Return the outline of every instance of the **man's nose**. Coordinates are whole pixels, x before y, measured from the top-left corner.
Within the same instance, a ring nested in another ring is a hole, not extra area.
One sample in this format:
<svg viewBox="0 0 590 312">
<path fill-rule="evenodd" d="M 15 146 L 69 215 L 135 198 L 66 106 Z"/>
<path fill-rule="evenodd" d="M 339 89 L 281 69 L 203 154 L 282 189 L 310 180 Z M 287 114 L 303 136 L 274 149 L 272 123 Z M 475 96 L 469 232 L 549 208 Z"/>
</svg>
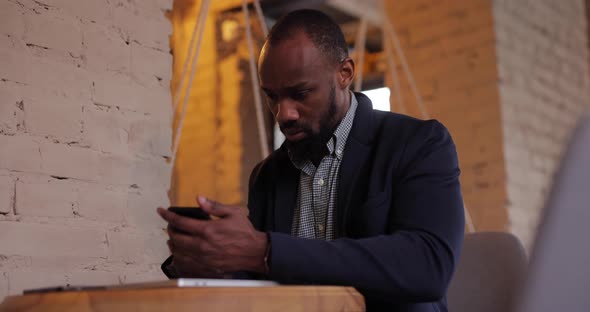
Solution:
<svg viewBox="0 0 590 312">
<path fill-rule="evenodd" d="M 275 115 L 276 120 L 279 124 L 283 124 L 290 121 L 295 121 L 299 119 L 299 114 L 297 109 L 297 105 L 295 102 L 288 99 L 282 99 L 277 105 L 278 109 Z"/>
</svg>

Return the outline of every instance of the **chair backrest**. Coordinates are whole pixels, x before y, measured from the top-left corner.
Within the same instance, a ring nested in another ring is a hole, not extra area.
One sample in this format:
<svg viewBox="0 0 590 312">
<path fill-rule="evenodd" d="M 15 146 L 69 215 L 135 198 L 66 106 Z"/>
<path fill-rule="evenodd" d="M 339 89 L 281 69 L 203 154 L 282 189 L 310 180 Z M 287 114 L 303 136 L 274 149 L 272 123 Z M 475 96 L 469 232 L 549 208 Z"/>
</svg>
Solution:
<svg viewBox="0 0 590 312">
<path fill-rule="evenodd" d="M 532 253 L 530 268 L 517 311 L 522 312 L 541 312 L 550 311 L 585 312 L 590 311 L 590 116 L 581 119 L 562 161 L 561 167 L 556 176 L 552 190 L 546 205 Z"/>
<path fill-rule="evenodd" d="M 508 311 L 513 305 L 514 295 L 524 276 L 527 264 L 527 257 L 521 242 L 513 234 L 501 232 L 480 232 L 467 234 L 464 242 L 462 254 L 447 294 L 449 312 L 503 312 Z"/>
</svg>

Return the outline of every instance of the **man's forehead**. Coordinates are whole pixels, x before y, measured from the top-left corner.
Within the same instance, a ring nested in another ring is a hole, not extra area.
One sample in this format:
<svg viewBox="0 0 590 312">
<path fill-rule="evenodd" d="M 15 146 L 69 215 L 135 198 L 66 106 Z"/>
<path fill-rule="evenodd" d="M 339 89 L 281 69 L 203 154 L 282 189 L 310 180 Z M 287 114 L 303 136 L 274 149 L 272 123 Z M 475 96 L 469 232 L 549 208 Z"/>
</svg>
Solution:
<svg viewBox="0 0 590 312">
<path fill-rule="evenodd" d="M 314 43 L 308 37 L 304 32 L 297 32 L 297 33 L 276 43 L 266 43 L 264 49 L 263 59 L 270 59 L 274 60 L 276 59 L 295 60 L 301 62 L 310 62 L 314 63 L 322 60 L 321 57 L 321 53 Z"/>
<path fill-rule="evenodd" d="M 326 69 L 326 64 L 325 59 L 317 47 L 308 38 L 300 36 L 295 36 L 272 45 L 266 44 L 262 52 L 260 65 L 260 74 L 263 84 L 277 84 L 283 86 L 297 84 L 304 80 L 314 78 L 318 73 Z"/>
</svg>

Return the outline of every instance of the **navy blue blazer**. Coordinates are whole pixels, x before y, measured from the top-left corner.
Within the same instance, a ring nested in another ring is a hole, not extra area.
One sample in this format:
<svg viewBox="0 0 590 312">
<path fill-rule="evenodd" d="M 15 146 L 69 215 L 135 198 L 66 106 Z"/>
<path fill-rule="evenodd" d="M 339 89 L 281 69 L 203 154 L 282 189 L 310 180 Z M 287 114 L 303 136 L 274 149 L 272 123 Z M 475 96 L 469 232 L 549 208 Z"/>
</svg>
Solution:
<svg viewBox="0 0 590 312">
<path fill-rule="evenodd" d="M 336 240 L 330 241 L 301 239 L 290 235 L 295 207 L 300 172 L 291 164 L 285 147 L 280 148 L 257 166 L 251 175 L 248 204 L 251 221 L 258 230 L 269 232 L 271 241 L 270 272 L 268 278 L 285 283 L 306 284 L 346 285 L 356 287 L 365 297 L 368 311 L 446 311 L 446 290 L 459 258 L 464 232 L 463 204 L 459 180 L 460 171 L 455 146 L 446 128 L 436 120 L 424 121 L 397 114 L 373 110 L 370 100 L 362 94 L 355 93 L 359 103 L 353 125 L 347 141 L 340 170 L 338 196 L 335 211 Z"/>
</svg>

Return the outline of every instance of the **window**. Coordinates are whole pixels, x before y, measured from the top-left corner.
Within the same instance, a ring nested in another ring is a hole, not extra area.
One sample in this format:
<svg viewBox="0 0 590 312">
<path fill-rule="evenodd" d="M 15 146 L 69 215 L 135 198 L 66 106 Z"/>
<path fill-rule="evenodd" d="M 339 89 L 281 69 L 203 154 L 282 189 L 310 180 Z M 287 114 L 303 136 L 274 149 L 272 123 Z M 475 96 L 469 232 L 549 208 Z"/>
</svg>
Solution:
<svg viewBox="0 0 590 312">
<path fill-rule="evenodd" d="M 372 102 L 374 109 L 384 111 L 391 111 L 390 102 L 390 88 L 386 87 L 379 88 L 370 90 L 362 91 Z"/>
</svg>

